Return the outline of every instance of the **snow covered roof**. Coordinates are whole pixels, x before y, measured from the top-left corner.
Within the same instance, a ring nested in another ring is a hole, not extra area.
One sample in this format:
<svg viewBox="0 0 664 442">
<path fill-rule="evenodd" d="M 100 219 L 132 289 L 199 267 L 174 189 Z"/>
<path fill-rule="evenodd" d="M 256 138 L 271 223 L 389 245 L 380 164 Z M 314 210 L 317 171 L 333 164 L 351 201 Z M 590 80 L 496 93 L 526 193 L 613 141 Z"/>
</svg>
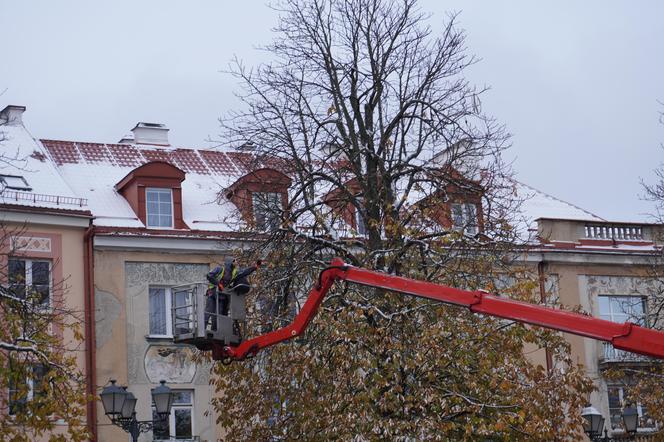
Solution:
<svg viewBox="0 0 664 442">
<path fill-rule="evenodd" d="M 86 199 L 73 190 L 63 178 L 56 167 L 49 159 L 48 154 L 43 148 L 31 135 L 22 124 L 9 124 L 0 126 L 0 150 L 2 159 L 0 163 L 0 172 L 5 178 L 0 180 L 0 203 L 19 206 L 80 212 L 89 210 Z"/>
<path fill-rule="evenodd" d="M 186 179 L 181 183 L 184 222 L 193 230 L 229 231 L 238 229 L 238 224 L 232 221 L 232 204 L 218 204 L 217 194 L 250 171 L 255 163 L 252 154 L 231 151 L 227 152 L 199 149 L 171 148 L 159 148 L 154 146 L 133 144 L 110 144 L 42 139 L 41 142 L 61 174 L 78 195 L 88 200 L 90 209 L 95 217 L 94 225 L 110 227 L 139 228 L 144 226 L 123 196 L 116 191 L 115 185 L 137 167 L 153 161 L 162 161 L 172 164 L 186 173 Z"/>
<path fill-rule="evenodd" d="M 219 193 L 258 166 L 283 169 L 284 165 L 262 159 L 259 165 L 254 154 L 246 152 L 166 147 L 125 142 L 113 144 L 42 139 L 39 143 L 21 124 L 0 127 L 8 139 L 2 145 L 5 154 L 11 155 L 14 150 L 18 158 L 25 158 L 24 167 L 5 167 L 0 174 L 23 176 L 31 186 L 30 192 L 7 189 L 0 195 L 1 203 L 75 210 L 89 210 L 94 217 L 94 224 L 101 227 L 138 228 L 145 227 L 126 199 L 115 189 L 117 183 L 139 166 L 155 161 L 168 162 L 185 172 L 186 177 L 182 184 L 182 211 L 184 222 L 190 229 L 217 232 L 234 232 L 244 227 L 235 206 L 224 198 L 219 199 Z M 518 229 L 531 233 L 536 226 L 536 220 L 544 218 L 602 222 L 606 220 L 586 210 L 561 200 L 515 180 L 513 192 L 523 201 Z M 320 188 L 321 196 L 332 190 Z M 416 188 L 411 197 L 419 196 Z"/>
<path fill-rule="evenodd" d="M 533 221 L 544 218 L 553 219 L 606 222 L 608 221 L 589 211 L 538 190 L 530 186 L 514 180 L 517 186 L 517 194 L 524 199 L 521 209 L 524 216 Z"/>
<path fill-rule="evenodd" d="M 551 219 L 581 221 L 606 222 L 605 219 L 589 211 L 550 195 L 518 181 L 512 178 L 513 184 L 513 189 L 514 195 L 521 201 L 520 208 L 520 212 L 517 216 L 516 223 L 517 232 L 519 237 L 526 241 L 534 239 L 534 234 L 537 230 L 537 220 L 544 219 Z"/>
</svg>

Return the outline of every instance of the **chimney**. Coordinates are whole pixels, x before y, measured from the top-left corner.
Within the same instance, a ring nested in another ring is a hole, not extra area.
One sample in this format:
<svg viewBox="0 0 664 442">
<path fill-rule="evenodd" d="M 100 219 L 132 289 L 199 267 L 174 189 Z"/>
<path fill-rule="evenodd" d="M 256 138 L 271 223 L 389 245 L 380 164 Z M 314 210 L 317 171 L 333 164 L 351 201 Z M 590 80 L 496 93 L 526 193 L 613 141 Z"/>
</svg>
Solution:
<svg viewBox="0 0 664 442">
<path fill-rule="evenodd" d="M 250 151 L 255 151 L 257 146 L 252 142 L 250 141 L 248 141 L 244 143 L 236 148 L 236 150 L 241 151 L 247 151 L 252 152 Z"/>
<path fill-rule="evenodd" d="M 169 129 L 163 124 L 155 123 L 139 122 L 132 130 L 135 144 L 146 144 L 162 146 L 170 146 L 168 139 L 168 133 Z M 122 138 L 126 140 L 126 137 Z"/>
<path fill-rule="evenodd" d="M 130 133 L 131 134 L 125 134 L 118 142 L 118 144 L 133 144 L 134 142 L 134 135 Z"/>
<path fill-rule="evenodd" d="M 7 105 L 0 113 L 0 125 L 4 124 L 17 126 L 23 124 L 22 119 L 22 115 L 26 108 L 25 106 Z"/>
</svg>

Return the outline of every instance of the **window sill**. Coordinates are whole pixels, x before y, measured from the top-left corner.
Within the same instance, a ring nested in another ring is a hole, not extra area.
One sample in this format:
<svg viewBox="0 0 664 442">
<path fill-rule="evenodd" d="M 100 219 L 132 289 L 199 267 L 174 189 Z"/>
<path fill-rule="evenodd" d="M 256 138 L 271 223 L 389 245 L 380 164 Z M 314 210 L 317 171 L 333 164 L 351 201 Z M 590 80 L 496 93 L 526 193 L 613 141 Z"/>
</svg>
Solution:
<svg viewBox="0 0 664 442">
<path fill-rule="evenodd" d="M 148 342 L 165 342 L 167 341 L 172 343 L 173 341 L 173 336 L 171 335 L 146 335 L 145 338 Z"/>
<path fill-rule="evenodd" d="M 646 436 L 650 435 L 659 431 L 659 427 L 644 427 L 642 428 L 637 428 L 636 434 L 637 436 L 642 435 Z M 610 433 L 611 437 L 622 437 L 627 436 L 626 432 L 621 429 L 613 429 Z"/>
</svg>

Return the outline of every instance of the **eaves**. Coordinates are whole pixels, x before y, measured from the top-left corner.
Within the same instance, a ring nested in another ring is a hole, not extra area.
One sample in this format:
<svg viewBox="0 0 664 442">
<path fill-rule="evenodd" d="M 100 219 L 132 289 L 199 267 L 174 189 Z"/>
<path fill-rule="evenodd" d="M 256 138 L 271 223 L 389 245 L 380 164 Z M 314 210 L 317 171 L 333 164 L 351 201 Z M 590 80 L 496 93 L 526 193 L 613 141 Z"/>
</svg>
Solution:
<svg viewBox="0 0 664 442">
<path fill-rule="evenodd" d="M 537 263 L 543 261 L 549 263 L 577 264 L 618 265 L 654 265 L 658 252 L 638 251 L 612 250 L 593 250 L 571 249 L 531 248 L 523 251 L 524 261 L 531 263 Z"/>
<path fill-rule="evenodd" d="M 35 224 L 44 225 L 85 228 L 89 227 L 92 216 L 91 212 L 87 210 L 72 210 L 52 208 L 47 208 L 17 205 L 7 204 L 0 204 L 0 222 L 8 222 L 24 224 Z"/>
</svg>

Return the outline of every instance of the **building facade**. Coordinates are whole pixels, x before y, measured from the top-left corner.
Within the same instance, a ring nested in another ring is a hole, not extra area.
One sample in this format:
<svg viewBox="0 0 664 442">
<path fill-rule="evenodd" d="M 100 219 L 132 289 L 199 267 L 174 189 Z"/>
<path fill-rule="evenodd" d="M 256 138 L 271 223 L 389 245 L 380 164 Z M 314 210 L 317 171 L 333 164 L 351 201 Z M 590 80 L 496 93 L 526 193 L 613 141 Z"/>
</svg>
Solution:
<svg viewBox="0 0 664 442">
<path fill-rule="evenodd" d="M 281 189 L 285 192 L 290 180 L 278 171 L 263 167 L 257 171 L 247 169 L 247 156 L 243 153 L 173 148 L 168 141 L 168 130 L 161 125 L 140 122 L 133 130 L 132 137 L 116 144 L 88 143 L 54 140 L 40 140 L 44 153 L 55 165 L 60 174 L 76 193 L 87 197 L 93 217 L 88 233 L 91 259 L 88 296 L 94 328 L 91 332 L 92 374 L 98 392 L 111 378 L 128 387 L 138 400 L 136 410 L 138 420 L 153 419 L 150 391 L 163 380 L 178 394 L 167 422 L 142 435 L 140 440 L 218 440 L 222 435 L 216 424 L 216 416 L 211 404 L 215 389 L 210 385 L 210 363 L 195 361 L 193 347 L 173 343 L 171 320 L 174 287 L 204 281 L 210 269 L 247 245 L 248 239 L 236 228 L 239 223 L 234 216 L 236 208 L 241 207 L 245 216 L 266 221 L 258 206 L 262 195 L 273 195 Z M 110 423 L 99 402 L 89 418 L 96 423 L 95 431 L 99 441 L 119 440 L 123 431 Z M 228 204 L 219 204 L 217 194 L 226 189 Z M 277 198 L 276 204 L 285 204 L 282 198 Z"/>
<path fill-rule="evenodd" d="M 0 256 L 0 274 L 3 280 L 2 285 L 9 288 L 15 295 L 24 298 L 33 290 L 40 295 L 39 303 L 46 309 L 72 313 L 66 321 L 76 321 L 79 316 L 83 317 L 87 309 L 85 295 L 85 248 L 86 236 L 92 217 L 85 199 L 77 196 L 62 179 L 45 155 L 39 142 L 33 139 L 22 123 L 22 115 L 25 108 L 20 106 L 8 106 L 0 112 L 0 155 L 3 165 L 0 169 L 0 236 L 2 240 Z M 75 370 L 87 375 L 91 373 L 88 352 L 82 351 L 87 342 L 79 343 L 71 330 L 53 327 L 51 331 L 60 337 L 62 348 L 75 358 Z M 34 379 L 30 379 L 27 397 L 13 397 L 12 392 L 2 391 L 0 395 L 2 405 L 0 412 L 12 415 L 21 409 L 17 405 L 23 400 L 30 400 L 35 393 Z M 55 419 L 55 433 L 66 434 L 66 424 L 61 420 Z"/>
<path fill-rule="evenodd" d="M 659 282 L 652 278 L 653 271 L 658 264 L 655 257 L 661 246 L 662 225 L 655 224 L 617 223 L 604 221 L 551 219 L 538 219 L 538 234 L 541 243 L 525 258 L 533 264 L 543 265 L 548 275 L 553 275 L 557 283 L 556 295 L 562 305 L 570 307 L 578 306 L 593 316 L 619 323 L 630 322 L 644 326 L 653 326 L 648 317 L 648 311 L 652 306 L 653 294 L 657 293 Z M 596 390 L 588 400 L 604 416 L 607 433 L 617 438 L 624 434 L 621 418 L 623 408 L 629 405 L 626 392 L 629 388 L 630 379 L 616 379 L 606 376 L 608 370 L 618 368 L 642 368 L 654 362 L 650 358 L 636 354 L 615 349 L 609 343 L 567 334 L 566 339 L 570 342 L 572 354 L 577 362 L 583 364 L 589 377 L 594 381 Z M 661 429 L 661 424 L 654 421 L 643 406 L 637 402 L 636 406 L 639 416 L 638 433 L 643 436 L 654 435 Z"/>
<path fill-rule="evenodd" d="M 268 229 L 272 224 L 271 209 L 286 207 L 291 180 L 274 164 L 259 163 L 247 152 L 175 148 L 168 142 L 168 129 L 160 124 L 140 123 L 118 143 L 95 143 L 32 138 L 19 119 L 25 108 L 10 106 L 2 112 L 14 115 L 3 149 L 23 148 L 31 167 L 3 175 L 16 186 L 5 186 L 0 194 L 0 211 L 5 222 L 14 226 L 27 222 L 29 234 L 17 236 L 25 269 L 48 264 L 51 280 L 68 280 L 68 302 L 85 312 L 85 350 L 80 357 L 91 393 L 97 394 L 110 379 L 115 379 L 137 396 L 137 419 L 152 420 L 150 392 L 163 379 L 179 394 L 167 423 L 141 436 L 142 441 L 170 439 L 213 441 L 222 437 L 211 402 L 215 392 L 210 383 L 210 364 L 193 360 L 194 351 L 188 346 L 173 344 L 171 330 L 172 288 L 181 285 L 203 281 L 210 268 L 248 246 L 253 238 L 245 232 L 248 228 Z M 648 275 L 661 225 L 615 223 L 517 182 L 514 189 L 524 196 L 524 228 L 534 234 L 519 263 L 542 275 L 542 301 L 557 301 L 568 307 L 580 306 L 592 315 L 620 322 L 646 316 L 651 285 Z M 648 362 L 589 339 L 568 335 L 574 358 L 585 366 L 598 388 L 589 400 L 605 415 L 607 429 L 620 434 L 618 420 L 626 387 L 607 381 L 603 374 L 611 365 Z M 462 192 L 448 192 L 455 196 L 439 215 L 441 222 L 475 236 L 483 227 L 481 200 L 476 191 L 466 198 Z M 90 403 L 86 417 L 98 441 L 115 441 L 126 437 L 104 414 L 100 403 Z M 350 210 L 343 214 L 348 230 L 361 235 L 363 221 Z M 639 407 L 642 432 L 658 430 L 643 408 Z M 535 354 L 544 366 L 556 364 L 543 350 Z M 327 193 L 330 207 L 334 206 L 334 193 Z"/>
</svg>

